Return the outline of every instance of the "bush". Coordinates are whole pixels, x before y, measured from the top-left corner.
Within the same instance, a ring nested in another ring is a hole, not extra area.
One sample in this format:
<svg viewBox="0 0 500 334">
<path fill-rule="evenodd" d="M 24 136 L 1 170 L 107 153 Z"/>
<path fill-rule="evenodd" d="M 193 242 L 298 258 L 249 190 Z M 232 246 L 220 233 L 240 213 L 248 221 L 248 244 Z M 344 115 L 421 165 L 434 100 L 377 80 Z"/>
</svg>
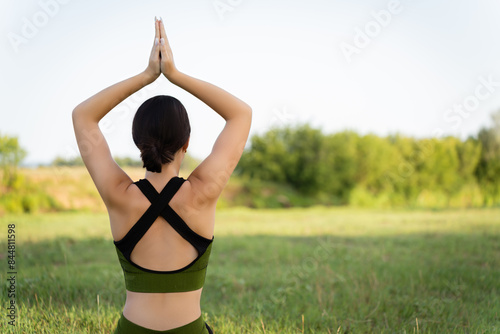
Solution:
<svg viewBox="0 0 500 334">
<path fill-rule="evenodd" d="M 18 172 L 11 185 L 11 188 L 2 190 L 6 193 L 0 197 L 0 210 L 4 212 L 13 213 L 34 213 L 42 211 L 48 211 L 59 210 L 60 206 L 55 199 L 44 192 L 43 189 L 37 187 L 31 183 L 29 181 L 25 176 Z"/>
</svg>

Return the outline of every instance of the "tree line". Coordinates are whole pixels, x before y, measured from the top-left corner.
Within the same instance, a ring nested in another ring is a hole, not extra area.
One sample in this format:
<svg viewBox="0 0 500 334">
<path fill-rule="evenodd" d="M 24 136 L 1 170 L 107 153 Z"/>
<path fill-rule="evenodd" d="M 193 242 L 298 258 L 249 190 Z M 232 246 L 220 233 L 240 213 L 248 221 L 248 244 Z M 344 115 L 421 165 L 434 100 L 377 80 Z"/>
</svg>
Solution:
<svg viewBox="0 0 500 334">
<path fill-rule="evenodd" d="M 418 139 L 398 134 L 383 137 L 372 134 L 360 135 L 352 130 L 327 134 L 306 124 L 291 127 L 275 128 L 251 138 L 251 147 L 245 151 L 236 172 L 250 181 L 245 184 L 249 188 L 256 184 L 261 187 L 265 184 L 292 188 L 298 194 L 308 198 L 311 204 L 319 203 L 367 206 L 388 206 L 463 207 L 500 205 L 500 111 L 492 116 L 493 125 L 481 129 L 476 136 L 469 136 L 465 141 L 452 136 Z"/>
<path fill-rule="evenodd" d="M 73 167 L 84 166 L 84 162 L 80 156 L 68 158 L 57 156 L 52 161 L 50 165 L 60 167 Z M 135 158 L 114 156 L 113 158 L 115 161 L 121 168 L 126 167 L 138 167 L 142 168 L 143 164 L 142 160 Z M 188 154 L 186 154 L 184 159 L 181 165 L 181 169 L 193 170 L 199 163 L 200 161 Z"/>
<path fill-rule="evenodd" d="M 353 131 L 344 131 L 327 134 L 306 124 L 272 129 L 263 134 L 251 136 L 249 149 L 245 150 L 236 170 L 236 188 L 232 188 L 230 192 L 235 194 L 227 205 L 246 205 L 256 207 L 308 206 L 317 204 L 380 207 L 479 207 L 500 205 L 500 111 L 492 115 L 492 126 L 481 128 L 477 134 L 464 140 L 452 136 L 419 139 L 398 134 L 383 137 L 372 134 L 361 135 Z M 21 202 L 23 207 L 30 208 L 34 192 L 38 192 L 46 206 L 56 206 L 41 190 L 32 188 L 18 172 L 18 166 L 27 153 L 20 145 L 16 137 L 0 135 L 0 189 L 2 193 L 1 204 Z M 57 156 L 52 162 L 52 166 L 84 166 L 80 157 L 65 159 Z M 142 162 L 138 159 L 114 157 L 120 166 L 142 167 Z M 181 168 L 192 171 L 200 162 L 188 155 Z"/>
</svg>

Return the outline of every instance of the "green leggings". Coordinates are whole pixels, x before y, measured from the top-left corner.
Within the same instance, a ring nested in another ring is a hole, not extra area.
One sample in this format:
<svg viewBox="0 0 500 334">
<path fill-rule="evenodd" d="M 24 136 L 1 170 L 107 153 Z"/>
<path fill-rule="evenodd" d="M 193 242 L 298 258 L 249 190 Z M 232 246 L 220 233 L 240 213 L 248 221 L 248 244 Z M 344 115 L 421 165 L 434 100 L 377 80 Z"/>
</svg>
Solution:
<svg viewBox="0 0 500 334">
<path fill-rule="evenodd" d="M 163 331 L 159 331 L 145 328 L 134 323 L 125 318 L 122 312 L 121 318 L 119 319 L 117 327 L 114 334 L 213 334 L 211 329 L 204 321 L 202 315 L 194 321 L 183 326 L 168 330 Z"/>
</svg>

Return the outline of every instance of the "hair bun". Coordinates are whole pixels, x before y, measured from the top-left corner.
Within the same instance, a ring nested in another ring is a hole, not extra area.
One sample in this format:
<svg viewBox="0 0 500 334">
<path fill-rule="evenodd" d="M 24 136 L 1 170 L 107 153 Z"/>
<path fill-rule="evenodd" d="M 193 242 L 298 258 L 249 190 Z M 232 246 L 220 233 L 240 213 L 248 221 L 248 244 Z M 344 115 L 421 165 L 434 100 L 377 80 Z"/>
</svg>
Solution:
<svg viewBox="0 0 500 334">
<path fill-rule="evenodd" d="M 157 147 L 154 145 L 144 145 L 141 149 L 141 158 L 143 161 L 143 167 L 150 171 L 160 173 L 161 171 L 162 159 L 161 154 Z"/>
</svg>

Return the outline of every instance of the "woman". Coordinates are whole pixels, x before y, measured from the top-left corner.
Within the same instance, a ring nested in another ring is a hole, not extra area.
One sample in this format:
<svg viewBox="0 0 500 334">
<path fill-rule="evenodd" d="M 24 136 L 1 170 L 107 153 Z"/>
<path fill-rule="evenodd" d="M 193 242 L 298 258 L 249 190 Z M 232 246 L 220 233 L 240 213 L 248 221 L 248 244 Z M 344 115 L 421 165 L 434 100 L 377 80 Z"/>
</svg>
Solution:
<svg viewBox="0 0 500 334">
<path fill-rule="evenodd" d="M 249 133 L 252 111 L 248 105 L 220 88 L 180 72 L 175 65 L 162 20 L 155 19 L 155 39 L 146 71 L 105 89 L 78 105 L 72 113 L 75 134 L 83 160 L 108 210 L 112 234 L 119 260 L 124 272 L 127 294 L 125 306 L 115 332 L 120 334 L 163 333 L 208 333 L 212 332 L 201 316 L 200 300 L 213 238 L 215 209 L 217 200 L 239 160 Z M 217 139 L 209 156 L 185 179 L 178 177 L 180 166 L 188 147 L 190 128 L 185 109 L 179 101 L 169 96 L 157 96 L 144 102 L 137 111 L 133 123 L 133 138 L 140 151 L 146 172 L 144 179 L 134 182 L 114 161 L 98 123 L 109 111 L 130 95 L 156 80 L 162 74 L 171 82 L 189 92 L 204 102 L 225 119 L 226 124 Z"/>
</svg>

